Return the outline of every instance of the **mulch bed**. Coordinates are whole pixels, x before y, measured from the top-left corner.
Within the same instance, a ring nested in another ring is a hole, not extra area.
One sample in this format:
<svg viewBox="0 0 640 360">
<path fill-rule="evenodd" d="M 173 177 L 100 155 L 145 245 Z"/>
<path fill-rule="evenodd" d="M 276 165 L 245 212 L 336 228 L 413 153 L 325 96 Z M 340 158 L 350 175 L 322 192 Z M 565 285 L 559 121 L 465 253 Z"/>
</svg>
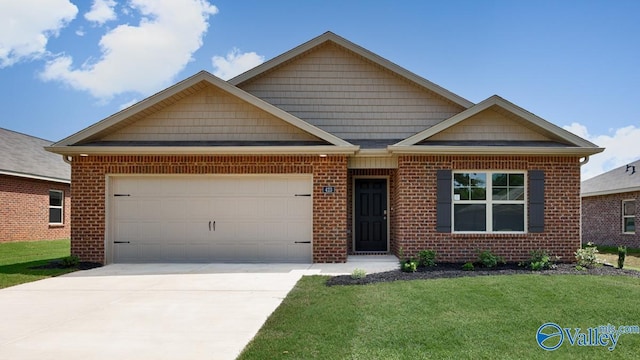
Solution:
<svg viewBox="0 0 640 360">
<path fill-rule="evenodd" d="M 439 264 L 435 267 L 425 268 L 419 268 L 415 273 L 401 272 L 399 269 L 385 272 L 367 274 L 365 278 L 359 279 L 352 279 L 350 275 L 343 275 L 331 277 L 327 282 L 327 286 L 342 285 L 360 285 L 403 280 L 450 278 L 484 276 L 527 274 L 554 275 L 566 274 L 575 275 L 622 275 L 640 278 L 640 271 L 622 269 L 618 269 L 608 265 L 604 265 L 582 270 L 577 270 L 574 264 L 557 264 L 556 269 L 552 269 L 540 271 L 532 271 L 513 263 L 509 263 L 490 269 L 476 267 L 475 271 L 466 271 L 462 270 L 462 264 Z"/>
</svg>

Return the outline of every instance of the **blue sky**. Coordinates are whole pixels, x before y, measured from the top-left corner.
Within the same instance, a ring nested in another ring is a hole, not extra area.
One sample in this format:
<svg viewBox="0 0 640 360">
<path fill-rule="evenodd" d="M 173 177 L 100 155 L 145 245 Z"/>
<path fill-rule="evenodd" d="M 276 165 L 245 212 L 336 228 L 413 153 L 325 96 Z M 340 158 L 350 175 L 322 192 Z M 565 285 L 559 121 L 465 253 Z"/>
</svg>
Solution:
<svg viewBox="0 0 640 360">
<path fill-rule="evenodd" d="M 327 31 L 331 31 L 475 103 L 496 94 L 607 149 L 603 154 L 593 156 L 583 170 L 583 177 L 587 178 L 640 158 L 640 85 L 640 1 L 539 0 L 533 1 L 354 1 L 308 0 L 304 1 L 180 0 L 0 0 L 0 85 L 1 127 L 54 141 L 60 140 L 176 82 L 205 69 L 226 79 L 276 56 Z"/>
</svg>

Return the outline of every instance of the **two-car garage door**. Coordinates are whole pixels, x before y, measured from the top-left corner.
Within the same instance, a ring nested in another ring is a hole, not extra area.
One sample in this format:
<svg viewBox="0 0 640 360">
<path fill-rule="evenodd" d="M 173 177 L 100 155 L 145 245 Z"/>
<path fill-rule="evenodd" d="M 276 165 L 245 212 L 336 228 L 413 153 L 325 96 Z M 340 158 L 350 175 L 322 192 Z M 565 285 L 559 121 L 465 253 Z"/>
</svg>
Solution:
<svg viewBox="0 0 640 360">
<path fill-rule="evenodd" d="M 311 262 L 312 250 L 312 185 L 311 176 L 299 175 L 247 175 L 243 176 L 157 176 L 111 177 L 109 196 L 109 208 L 110 250 L 113 262 L 285 262 Z"/>
</svg>

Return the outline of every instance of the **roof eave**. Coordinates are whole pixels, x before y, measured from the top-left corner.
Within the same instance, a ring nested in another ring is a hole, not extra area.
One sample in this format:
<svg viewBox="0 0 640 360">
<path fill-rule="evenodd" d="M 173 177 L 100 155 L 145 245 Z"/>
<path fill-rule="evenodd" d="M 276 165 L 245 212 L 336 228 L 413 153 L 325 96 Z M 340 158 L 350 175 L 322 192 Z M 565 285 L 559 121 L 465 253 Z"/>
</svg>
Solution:
<svg viewBox="0 0 640 360">
<path fill-rule="evenodd" d="M 640 186 L 635 186 L 637 187 L 631 187 L 619 189 L 613 189 L 598 191 L 589 192 L 581 193 L 581 197 L 589 197 L 598 196 L 609 195 L 625 193 L 632 192 L 640 191 Z"/>
<path fill-rule="evenodd" d="M 59 183 L 70 184 L 70 179 L 65 179 L 59 178 L 40 175 L 35 174 L 31 174 L 16 172 L 4 170 L 0 170 L 0 175 L 6 175 L 24 178 L 54 182 Z"/>
<path fill-rule="evenodd" d="M 354 145 L 344 146 L 322 145 L 320 146 L 222 146 L 218 147 L 204 146 L 183 147 L 169 146 L 115 146 L 111 147 L 99 146 L 53 146 L 45 148 L 48 151 L 63 155 L 72 156 L 97 155 L 219 155 L 272 154 L 344 154 L 355 154 L 360 148 Z"/>
<path fill-rule="evenodd" d="M 589 156 L 603 151 L 605 148 L 587 148 L 575 147 L 559 148 L 555 147 L 507 146 L 430 146 L 413 145 L 411 146 L 400 145 L 390 145 L 387 150 L 395 154 L 429 154 L 472 155 L 544 155 L 583 156 Z"/>
</svg>

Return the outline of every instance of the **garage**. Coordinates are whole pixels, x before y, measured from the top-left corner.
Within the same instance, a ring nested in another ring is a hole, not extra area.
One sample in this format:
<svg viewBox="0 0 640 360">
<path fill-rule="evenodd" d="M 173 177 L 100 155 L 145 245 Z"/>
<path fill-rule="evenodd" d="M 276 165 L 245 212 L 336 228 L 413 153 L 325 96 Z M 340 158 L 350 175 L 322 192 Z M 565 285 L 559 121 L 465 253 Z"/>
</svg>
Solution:
<svg viewBox="0 0 640 360">
<path fill-rule="evenodd" d="M 119 263 L 180 262 L 296 262 L 311 263 L 312 256 L 312 180 L 310 175 L 226 175 L 178 176 L 151 175 L 147 176 L 109 176 L 107 234 L 110 262 Z"/>
</svg>

